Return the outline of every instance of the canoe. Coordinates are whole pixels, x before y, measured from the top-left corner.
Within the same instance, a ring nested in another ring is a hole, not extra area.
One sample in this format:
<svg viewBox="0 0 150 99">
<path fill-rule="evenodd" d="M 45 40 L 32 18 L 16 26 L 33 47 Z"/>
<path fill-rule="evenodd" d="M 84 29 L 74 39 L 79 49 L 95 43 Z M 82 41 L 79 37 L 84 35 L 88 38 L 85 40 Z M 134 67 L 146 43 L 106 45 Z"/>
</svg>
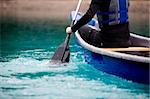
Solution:
<svg viewBox="0 0 150 99">
<path fill-rule="evenodd" d="M 81 38 L 80 33 L 85 32 L 91 29 L 92 28 L 99 30 L 98 25 L 98 23 L 96 19 L 92 19 L 89 23 L 79 29 L 75 34 L 76 39 L 78 44 L 83 48 L 81 49 L 84 53 L 85 60 L 95 68 L 103 72 L 114 75 L 127 80 L 139 83 L 148 84 L 149 84 L 149 71 L 150 57 L 149 59 L 150 53 L 150 38 L 141 36 L 133 33 L 129 34 L 131 35 L 130 39 L 132 43 L 132 47 L 133 46 L 135 47 L 123 48 L 99 48 L 89 44 Z M 78 20 L 81 18 L 82 14 L 78 12 L 77 19 Z M 74 12 L 71 12 L 71 19 L 73 18 L 74 14 Z"/>
</svg>

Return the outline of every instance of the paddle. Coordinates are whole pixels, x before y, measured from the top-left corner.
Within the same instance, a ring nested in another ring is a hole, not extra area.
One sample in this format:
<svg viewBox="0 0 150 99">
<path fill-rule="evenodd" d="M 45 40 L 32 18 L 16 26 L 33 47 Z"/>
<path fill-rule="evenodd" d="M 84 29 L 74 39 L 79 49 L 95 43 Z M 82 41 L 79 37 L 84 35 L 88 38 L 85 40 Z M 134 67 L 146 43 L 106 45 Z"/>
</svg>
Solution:
<svg viewBox="0 0 150 99">
<path fill-rule="evenodd" d="M 65 41 L 61 44 L 55 52 L 53 56 L 52 57 L 51 61 L 59 62 L 66 63 L 64 62 L 69 62 L 70 57 L 69 44 L 71 34 L 67 34 Z M 78 3 L 75 13 L 75 15 L 72 21 L 70 26 L 73 26 L 76 20 L 77 14 L 81 4 L 82 0 L 79 0 Z"/>
</svg>

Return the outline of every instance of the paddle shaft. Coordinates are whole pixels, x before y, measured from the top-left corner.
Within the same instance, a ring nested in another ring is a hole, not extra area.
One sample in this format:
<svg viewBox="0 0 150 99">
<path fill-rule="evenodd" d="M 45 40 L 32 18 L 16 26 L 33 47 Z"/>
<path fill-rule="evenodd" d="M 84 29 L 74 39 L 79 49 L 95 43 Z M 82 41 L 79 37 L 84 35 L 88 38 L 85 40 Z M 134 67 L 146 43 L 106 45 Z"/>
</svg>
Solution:
<svg viewBox="0 0 150 99">
<path fill-rule="evenodd" d="M 76 20 L 77 14 L 79 10 L 82 0 L 79 0 L 78 4 L 75 11 L 75 15 L 72 21 L 70 26 L 72 27 L 74 24 Z M 65 45 L 64 50 L 66 50 L 69 44 L 70 39 L 71 35 L 72 34 L 67 34 L 67 36 L 65 40 L 65 43 L 66 47 Z M 65 54 L 65 53 L 64 51 L 61 61 L 62 61 Z"/>
</svg>

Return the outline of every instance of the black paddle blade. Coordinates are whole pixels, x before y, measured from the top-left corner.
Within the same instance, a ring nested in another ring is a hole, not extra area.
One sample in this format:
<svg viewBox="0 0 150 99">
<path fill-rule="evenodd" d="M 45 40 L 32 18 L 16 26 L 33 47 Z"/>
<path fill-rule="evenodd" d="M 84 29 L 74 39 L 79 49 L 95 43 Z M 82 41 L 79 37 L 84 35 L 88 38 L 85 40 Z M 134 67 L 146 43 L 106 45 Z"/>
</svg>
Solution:
<svg viewBox="0 0 150 99">
<path fill-rule="evenodd" d="M 59 47 L 55 52 L 51 60 L 52 61 L 58 61 L 63 63 L 68 62 L 69 62 L 70 54 L 69 47 L 65 44 L 67 43 L 62 43 Z M 66 48 L 66 46 L 67 46 L 67 47 Z"/>
<path fill-rule="evenodd" d="M 63 64 L 64 63 L 69 62 L 70 58 L 70 52 L 68 47 L 65 51 L 64 55 L 62 59 Z"/>
</svg>

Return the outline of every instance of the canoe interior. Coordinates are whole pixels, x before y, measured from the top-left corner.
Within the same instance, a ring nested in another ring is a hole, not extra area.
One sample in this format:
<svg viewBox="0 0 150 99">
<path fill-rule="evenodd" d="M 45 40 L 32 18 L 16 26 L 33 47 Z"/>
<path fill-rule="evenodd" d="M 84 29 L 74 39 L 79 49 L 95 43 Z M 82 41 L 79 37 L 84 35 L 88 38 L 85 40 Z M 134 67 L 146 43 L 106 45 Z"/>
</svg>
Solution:
<svg viewBox="0 0 150 99">
<path fill-rule="evenodd" d="M 128 51 L 124 52 L 126 51 L 122 52 L 119 53 L 124 53 L 134 55 L 146 57 L 150 57 L 150 52 L 148 51 L 130 51 L 132 52 Z"/>
<path fill-rule="evenodd" d="M 132 45 L 128 47 L 142 47 L 149 48 L 150 46 L 150 41 L 147 37 L 146 39 L 141 37 L 134 34 L 131 34 L 130 41 L 131 39 L 131 43 Z M 148 51 L 122 51 L 119 53 L 124 53 L 134 55 L 146 57 L 150 57 L 150 52 Z M 84 26 L 79 29 L 79 34 L 83 32 L 85 32 L 85 33 L 91 30 L 92 29 L 91 25 L 89 28 L 89 25 L 86 25 Z"/>
</svg>

